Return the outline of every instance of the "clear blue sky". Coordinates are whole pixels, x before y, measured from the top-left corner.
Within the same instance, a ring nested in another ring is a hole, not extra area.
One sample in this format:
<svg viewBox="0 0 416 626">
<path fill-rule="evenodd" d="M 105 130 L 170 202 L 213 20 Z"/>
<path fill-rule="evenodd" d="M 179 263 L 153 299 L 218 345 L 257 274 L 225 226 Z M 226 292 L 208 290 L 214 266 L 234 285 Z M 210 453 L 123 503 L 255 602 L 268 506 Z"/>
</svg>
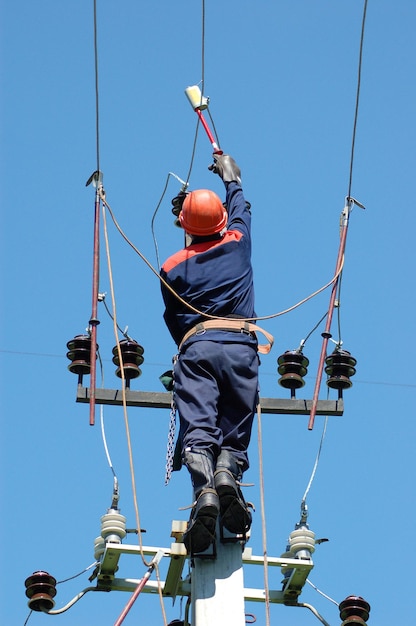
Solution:
<svg viewBox="0 0 416 626">
<path fill-rule="evenodd" d="M 112 476 L 105 454 L 97 411 L 97 426 L 88 425 L 88 406 L 75 403 L 77 378 L 67 371 L 66 341 L 85 331 L 91 312 L 92 250 L 94 190 L 84 184 L 96 167 L 93 2 L 17 1 L 1 4 L 1 322 L 0 359 L 1 377 L 2 559 L 0 621 L 8 626 L 23 626 L 28 614 L 23 582 L 33 571 L 43 568 L 62 581 L 92 564 L 94 541 L 111 500 Z M 351 594 L 362 595 L 372 606 L 370 626 L 414 625 L 414 585 L 411 567 L 405 574 L 402 560 L 411 554 L 416 508 L 414 493 L 415 389 L 413 358 L 416 104 L 416 7 L 413 1 L 370 0 L 368 5 L 353 176 L 352 195 L 367 207 L 351 213 L 341 294 L 341 323 L 344 346 L 359 360 L 353 388 L 345 393 L 345 416 L 330 418 L 317 472 L 308 497 L 310 528 L 330 541 L 316 548 L 311 581 L 338 603 Z M 295 0 L 206 2 L 205 89 L 222 146 L 241 166 L 246 197 L 252 202 L 257 312 L 264 316 L 284 310 L 331 280 L 336 263 L 339 217 L 347 195 L 363 1 Z M 202 80 L 201 2 L 147 2 L 98 0 L 100 161 L 107 198 L 126 234 L 153 264 L 157 265 L 150 224 L 169 172 L 187 178 L 197 120 L 184 94 L 185 87 Z M 312 433 L 307 428 L 307 417 L 263 416 L 268 554 L 280 556 L 299 516 L 300 503 L 311 474 L 322 433 L 323 417 L 317 418 Z M 162 320 L 163 309 L 157 279 L 108 222 L 119 324 L 145 347 L 143 374 L 131 387 L 148 391 L 164 391 L 157 377 L 169 367 L 175 348 Z M 163 486 L 169 411 L 130 409 L 129 414 L 141 520 L 145 545 L 169 546 L 171 519 L 187 519 L 191 493 L 189 478 L 184 470 Z M 272 353 L 261 360 L 261 396 L 286 398 L 287 392 L 277 385 L 276 360 L 283 351 L 296 348 L 328 308 L 329 290 L 295 311 L 263 324 L 276 338 Z M 34 612 L 28 626 L 54 622 L 80 626 L 113 625 L 129 598 L 128 593 L 89 594 L 65 614 L 53 618 Z M 108 445 L 121 490 L 120 506 L 130 528 L 135 524 L 125 430 L 121 408 L 104 409 Z M 174 227 L 169 201 L 180 189 L 173 178 L 154 222 L 161 261 L 183 245 L 183 233 Z M 251 466 L 244 479 L 255 484 L 245 495 L 257 505 L 250 544 L 255 555 L 262 552 L 257 433 L 255 426 L 250 450 Z M 221 182 L 207 170 L 212 150 L 201 128 L 189 187 L 210 187 L 222 194 Z M 115 343 L 110 317 L 100 307 L 98 336 L 107 388 L 118 387 L 110 352 Z M 157 597 L 142 594 L 125 624 L 164 624 Z M 319 623 L 309 611 L 272 605 L 270 623 L 300 626 Z M 312 398 L 321 342 L 318 330 L 304 348 L 310 364 L 306 385 L 297 397 Z M 301 599 L 314 605 L 332 626 L 340 624 L 338 608 L 307 584 Z M 88 583 L 86 574 L 58 587 L 57 608 L 65 604 Z M 138 579 L 144 572 L 142 562 L 129 558 L 119 575 Z M 100 292 L 111 293 L 102 242 Z M 249 604 L 246 611 L 257 615 L 257 626 L 265 626 L 264 606 Z M 247 572 L 247 586 L 263 586 L 263 571 Z M 180 616 L 180 605 L 165 601 L 168 621 Z M 270 588 L 280 589 L 281 571 L 270 572 Z"/>
</svg>

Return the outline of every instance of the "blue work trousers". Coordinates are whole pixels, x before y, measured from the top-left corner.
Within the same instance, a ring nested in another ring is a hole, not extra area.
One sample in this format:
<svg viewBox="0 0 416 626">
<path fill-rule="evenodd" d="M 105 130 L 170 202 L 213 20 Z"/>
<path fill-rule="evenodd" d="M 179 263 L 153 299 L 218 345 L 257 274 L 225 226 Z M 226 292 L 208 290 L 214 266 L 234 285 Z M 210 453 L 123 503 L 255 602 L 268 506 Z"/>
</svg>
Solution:
<svg viewBox="0 0 416 626">
<path fill-rule="evenodd" d="M 180 419 L 180 443 L 183 455 L 185 449 L 210 449 L 216 457 L 222 449 L 228 449 L 241 463 L 244 472 L 249 466 L 247 451 L 250 440 L 253 420 L 258 402 L 258 371 L 259 361 L 256 342 L 237 343 L 200 340 L 188 344 L 181 352 L 174 366 L 174 388 L 175 400 Z"/>
</svg>

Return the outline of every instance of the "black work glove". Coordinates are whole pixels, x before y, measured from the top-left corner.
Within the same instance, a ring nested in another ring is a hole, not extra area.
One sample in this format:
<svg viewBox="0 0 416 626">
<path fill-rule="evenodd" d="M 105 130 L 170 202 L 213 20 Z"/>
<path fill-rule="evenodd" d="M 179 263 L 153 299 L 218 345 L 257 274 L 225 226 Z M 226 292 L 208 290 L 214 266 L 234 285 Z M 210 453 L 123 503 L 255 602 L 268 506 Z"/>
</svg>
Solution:
<svg viewBox="0 0 416 626">
<path fill-rule="evenodd" d="M 213 157 L 215 162 L 207 168 L 221 177 L 224 182 L 230 182 L 234 181 L 241 185 L 241 173 L 240 169 L 232 157 L 226 154 L 220 155 L 214 153 Z"/>
<path fill-rule="evenodd" d="M 172 205 L 172 213 L 177 217 L 178 217 L 182 209 L 183 203 L 187 195 L 187 193 L 181 190 L 171 201 Z"/>
</svg>

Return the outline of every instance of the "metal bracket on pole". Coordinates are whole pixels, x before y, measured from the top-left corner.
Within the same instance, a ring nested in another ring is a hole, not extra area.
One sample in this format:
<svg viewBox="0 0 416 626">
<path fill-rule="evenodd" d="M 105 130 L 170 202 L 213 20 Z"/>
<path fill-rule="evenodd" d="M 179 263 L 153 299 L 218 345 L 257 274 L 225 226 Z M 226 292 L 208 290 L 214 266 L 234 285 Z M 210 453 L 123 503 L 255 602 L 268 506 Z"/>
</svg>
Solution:
<svg viewBox="0 0 416 626">
<path fill-rule="evenodd" d="M 187 528 L 187 522 L 174 520 L 172 523 L 171 537 L 175 537 L 175 542 L 171 544 L 170 562 L 164 586 L 163 595 L 171 597 L 175 599 L 178 593 L 180 586 L 183 568 L 187 557 L 187 553 L 185 545 L 182 542 L 183 535 Z"/>
<path fill-rule="evenodd" d="M 170 558 L 170 563 L 165 581 L 147 581 L 142 591 L 146 593 L 158 593 L 160 587 L 164 596 L 173 597 L 191 595 L 191 585 L 188 579 L 181 579 L 184 562 L 190 558 L 180 540 L 187 525 L 187 521 L 172 521 L 172 535 L 176 535 L 176 542 L 172 544 L 171 548 L 166 548 L 121 544 L 107 544 L 103 557 L 97 580 L 98 589 L 109 591 L 120 591 L 133 592 L 136 588 L 139 580 L 127 578 L 118 578 L 107 573 L 123 555 L 139 556 L 142 554 L 152 556 L 162 553 L 166 557 Z M 267 567 L 278 567 L 292 572 L 283 589 L 269 591 L 269 599 L 271 603 L 293 604 L 299 596 L 308 576 L 314 565 L 311 559 L 290 558 L 266 556 Z M 233 549 L 239 552 L 238 560 L 240 565 L 244 566 L 253 565 L 264 566 L 265 562 L 264 556 L 253 555 L 251 548 L 246 547 L 242 553 L 240 544 L 225 544 L 221 547 L 228 552 Z M 265 602 L 265 589 L 244 588 L 244 597 L 245 601 L 260 602 Z M 215 561 L 202 559 L 195 559 L 195 563 L 199 567 L 209 568 L 214 566 Z"/>
</svg>

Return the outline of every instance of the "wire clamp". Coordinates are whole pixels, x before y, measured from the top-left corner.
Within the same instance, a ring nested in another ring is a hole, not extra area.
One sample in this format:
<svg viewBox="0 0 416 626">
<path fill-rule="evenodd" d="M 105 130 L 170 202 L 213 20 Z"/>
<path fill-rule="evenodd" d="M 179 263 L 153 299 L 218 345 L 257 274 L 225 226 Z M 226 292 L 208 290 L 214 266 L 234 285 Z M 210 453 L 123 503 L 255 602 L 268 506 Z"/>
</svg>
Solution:
<svg viewBox="0 0 416 626">
<path fill-rule="evenodd" d="M 88 186 L 92 183 L 95 188 L 100 187 L 102 187 L 103 181 L 103 173 L 99 170 L 97 170 L 93 172 L 89 178 L 86 183 L 86 186 Z"/>
<path fill-rule="evenodd" d="M 347 196 L 346 198 L 346 202 L 350 205 L 355 205 L 364 210 L 365 210 L 366 207 L 361 203 L 354 198 L 350 196 Z"/>
</svg>

